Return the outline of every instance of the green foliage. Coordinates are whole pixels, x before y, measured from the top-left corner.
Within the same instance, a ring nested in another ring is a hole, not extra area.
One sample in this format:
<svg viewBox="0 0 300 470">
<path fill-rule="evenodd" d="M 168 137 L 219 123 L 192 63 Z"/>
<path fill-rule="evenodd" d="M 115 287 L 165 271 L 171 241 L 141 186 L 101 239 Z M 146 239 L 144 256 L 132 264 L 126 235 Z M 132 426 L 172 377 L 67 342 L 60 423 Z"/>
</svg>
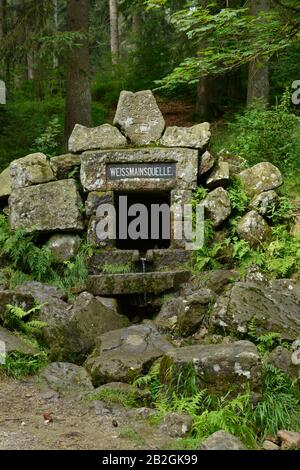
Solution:
<svg viewBox="0 0 300 470">
<path fill-rule="evenodd" d="M 43 246 L 40 248 L 34 244 L 35 235 L 26 235 L 23 229 L 19 229 L 13 232 L 9 229 L 6 217 L 0 214 L 0 253 L 8 255 L 12 261 L 13 268 L 28 274 L 32 275 L 34 279 L 41 281 L 49 278 L 52 274 L 52 270 L 51 266 L 52 262 L 51 252 L 47 246 Z"/>
<path fill-rule="evenodd" d="M 104 401 L 110 404 L 119 404 L 127 408 L 133 408 L 137 407 L 142 406 L 142 400 L 138 399 L 136 393 L 128 391 L 119 390 L 111 388 L 103 388 L 90 396 L 89 399 L 92 400 L 99 400 Z"/>
<path fill-rule="evenodd" d="M 54 268 L 53 261 L 49 247 L 46 244 L 40 247 L 35 244 L 36 234 L 26 235 L 22 229 L 19 229 L 14 232 L 9 229 L 6 217 L 0 214 L 0 254 L 5 254 L 9 256 L 11 260 L 11 266 L 5 269 L 10 278 L 10 286 L 13 287 L 30 279 L 47 282 L 53 284 L 70 292 L 74 289 L 84 286 L 88 273 L 87 262 L 92 253 L 92 247 L 83 242 L 76 256 L 73 261 L 68 261 L 61 267 Z"/>
<path fill-rule="evenodd" d="M 210 3 L 203 6 L 191 1 L 186 3 L 183 9 L 174 13 L 171 20 L 177 30 L 185 34 L 194 48 L 193 52 L 165 78 L 158 82 L 159 86 L 168 89 L 173 89 L 184 83 L 196 84 L 201 76 L 221 75 L 229 71 L 236 69 L 258 57 L 269 59 L 274 53 L 285 49 L 296 41 L 300 23 L 299 14 L 296 5 L 297 0 L 293 0 L 298 15 L 287 8 L 279 8 L 275 5 L 267 11 L 260 11 L 255 15 L 251 15 L 248 6 L 241 8 L 221 8 L 215 3 Z M 199 51 L 199 44 L 202 46 Z"/>
<path fill-rule="evenodd" d="M 102 269 L 103 273 L 111 274 L 124 273 L 128 273 L 132 272 L 132 265 L 131 263 L 121 264 L 113 264 L 105 263 Z"/>
<path fill-rule="evenodd" d="M 192 416 L 194 424 L 192 434 L 188 442 L 192 447 L 216 431 L 222 429 L 240 437 L 247 445 L 255 447 L 255 433 L 252 425 L 250 422 L 252 409 L 249 394 L 239 396 L 233 400 L 229 400 L 228 397 L 218 397 L 208 394 L 206 389 L 199 389 L 196 385 L 196 379 L 193 365 L 191 364 L 183 374 L 179 375 L 177 383 L 171 382 L 166 386 L 165 381 L 168 371 L 164 372 L 165 379 L 163 385 L 160 380 L 159 370 L 157 365 L 150 372 L 147 376 L 139 378 L 135 381 L 135 385 L 141 387 L 147 387 L 152 393 L 154 405 L 157 410 L 157 415 L 151 418 L 151 422 L 156 423 L 160 422 L 166 413 L 171 412 L 185 412 Z M 172 376 L 171 369 L 168 374 Z"/>
<path fill-rule="evenodd" d="M 27 335 L 39 335 L 44 327 L 47 326 L 47 323 L 37 320 L 33 318 L 35 313 L 41 309 L 41 305 L 36 306 L 28 311 L 25 311 L 20 307 L 7 304 L 4 313 L 1 315 L 4 328 L 14 331 L 18 331 Z"/>
<path fill-rule="evenodd" d="M 255 431 L 251 422 L 252 416 L 252 409 L 250 397 L 250 394 L 239 395 L 239 396 L 232 400 L 227 401 L 221 398 L 218 398 L 212 409 L 207 409 L 202 412 L 201 415 L 196 417 L 194 423 L 194 431 L 197 437 L 200 441 L 208 437 L 215 432 L 219 430 L 224 430 L 231 434 L 239 436 L 244 443 L 248 446 L 254 448 L 256 447 L 255 436 Z"/>
<path fill-rule="evenodd" d="M 203 187 L 204 186 L 198 186 L 193 192 L 193 201 L 192 199 L 193 206 L 195 206 L 201 202 L 207 195 L 208 193 L 208 189 Z"/>
<path fill-rule="evenodd" d="M 249 337 L 251 341 L 255 343 L 257 347 L 257 349 L 261 356 L 265 357 L 264 356 L 272 351 L 276 346 L 280 346 L 288 348 L 289 346 L 287 342 L 283 340 L 279 333 L 271 332 L 261 335 L 257 334 L 257 323 L 255 317 L 248 322 L 247 328 L 247 332 Z"/>
<path fill-rule="evenodd" d="M 134 385 L 149 390 L 152 395 L 153 405 L 157 411 L 157 415 L 149 419 L 154 424 L 160 423 L 167 412 L 186 412 L 193 418 L 193 426 L 192 433 L 183 440 L 179 440 L 169 448 L 181 448 L 190 449 L 199 448 L 200 442 L 219 430 L 224 430 L 236 436 L 240 437 L 246 446 L 252 448 L 257 448 L 258 441 L 262 441 L 267 434 L 275 435 L 279 429 L 299 430 L 300 392 L 296 382 L 277 369 L 270 365 L 265 366 L 262 381 L 262 395 L 260 400 L 255 406 L 252 401 L 250 391 L 231 399 L 229 390 L 225 396 L 210 395 L 207 391 L 196 386 L 194 369 L 190 366 L 188 377 L 184 374 L 178 381 L 177 385 L 171 382 L 167 386 L 164 378 L 163 384 L 161 381 L 159 364 L 155 364 L 148 374 L 135 380 Z M 268 339 L 260 337 L 256 341 L 268 348 L 277 342 L 277 336 L 271 335 Z M 166 370 L 163 377 L 169 377 Z M 252 331 L 257 332 L 253 324 Z"/>
<path fill-rule="evenodd" d="M 276 435 L 278 430 L 283 429 L 298 431 L 300 430 L 299 421 L 300 423 L 300 396 L 299 387 L 296 382 L 273 366 L 269 364 L 265 366 L 263 380 L 262 397 L 254 411 L 254 418 L 256 426 L 262 439 L 269 434 Z"/>
<path fill-rule="evenodd" d="M 29 375 L 34 375 L 38 373 L 47 363 L 47 357 L 46 353 L 40 353 L 39 355 L 35 356 L 28 355 L 17 352 L 9 354 L 6 358 L 5 365 L 1 366 L 7 375 L 15 379 L 21 379 Z"/>
<path fill-rule="evenodd" d="M 279 167 L 285 173 L 299 165 L 300 137 L 300 118 L 291 112 L 290 107 L 290 94 L 285 91 L 279 105 L 266 110 L 263 106 L 258 103 L 247 108 L 242 113 L 236 114 L 234 120 L 228 126 L 231 142 L 229 146 L 229 150 L 244 157 L 252 165 L 262 161 L 268 161 Z"/>
<path fill-rule="evenodd" d="M 143 437 L 136 431 L 133 428 L 129 427 L 124 429 L 119 433 L 119 438 L 127 439 L 132 441 L 136 446 L 141 446 L 145 444 L 145 441 Z"/>
<path fill-rule="evenodd" d="M 69 261 L 65 262 L 62 278 L 58 279 L 58 285 L 69 291 L 75 288 L 81 287 L 85 284 L 88 274 L 87 262 L 92 253 L 92 247 L 88 244 L 82 243 L 74 261 Z"/>
<path fill-rule="evenodd" d="M 61 149 L 62 130 L 62 126 L 57 116 L 54 116 L 49 122 L 47 126 L 40 136 L 36 138 L 31 149 L 32 152 L 41 152 L 49 156 L 53 156 L 58 154 L 60 147 Z"/>
<path fill-rule="evenodd" d="M 244 213 L 249 204 L 250 200 L 250 199 L 245 192 L 241 185 L 238 181 L 236 181 L 228 188 L 228 192 L 231 204 L 232 209 L 234 212 L 239 214 Z"/>
<path fill-rule="evenodd" d="M 1 131 L 0 148 L 0 171 L 6 168 L 12 160 L 20 158 L 32 152 L 32 147 L 35 141 L 40 138 L 51 121 L 59 116 L 58 122 L 61 126 L 63 122 L 64 102 L 62 98 L 57 97 L 53 97 L 43 100 L 39 100 L 32 95 L 27 97 L 22 96 L 16 96 L 8 102 L 6 106 L 1 108 L 0 117 L 0 127 Z M 62 141 L 62 136 L 57 135 L 56 138 L 57 146 L 55 150 L 58 154 L 63 152 L 59 145 Z"/>
<path fill-rule="evenodd" d="M 138 388 L 145 388 L 149 389 L 150 392 L 153 399 L 154 400 L 156 400 L 159 395 L 161 387 L 160 376 L 159 377 L 160 366 L 160 362 L 156 362 L 150 369 L 148 373 L 148 374 L 137 377 L 134 381 L 133 385 Z"/>
</svg>

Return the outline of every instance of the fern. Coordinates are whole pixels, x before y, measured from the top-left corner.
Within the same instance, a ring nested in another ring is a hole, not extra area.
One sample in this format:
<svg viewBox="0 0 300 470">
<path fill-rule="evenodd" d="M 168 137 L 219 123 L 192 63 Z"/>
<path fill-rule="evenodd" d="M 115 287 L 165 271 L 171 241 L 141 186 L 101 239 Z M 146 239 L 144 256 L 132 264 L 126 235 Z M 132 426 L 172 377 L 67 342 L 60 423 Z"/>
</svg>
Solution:
<svg viewBox="0 0 300 470">
<path fill-rule="evenodd" d="M 32 320 L 29 318 L 41 309 L 42 305 L 38 305 L 27 311 L 25 311 L 20 307 L 7 304 L 5 310 L 3 315 L 2 313 L 3 326 L 13 331 L 17 331 L 25 334 L 26 335 L 34 335 L 39 334 L 44 327 L 47 326 L 47 323 L 33 319 Z"/>
<path fill-rule="evenodd" d="M 249 338 L 256 344 L 258 351 L 262 357 L 263 356 L 272 351 L 275 347 L 279 345 L 288 348 L 289 344 L 285 341 L 283 339 L 279 333 L 273 332 L 269 332 L 265 334 L 259 335 L 257 333 L 257 325 L 255 317 L 248 322 L 247 326 L 247 330 Z"/>
<path fill-rule="evenodd" d="M 284 429 L 296 431 L 300 431 L 300 392 L 296 382 L 272 365 L 267 363 L 264 368 L 263 386 L 262 393 L 262 398 L 256 407 L 254 413 L 254 420 L 262 439 L 268 434 L 275 435 L 279 429 Z"/>
<path fill-rule="evenodd" d="M 218 430 L 225 430 L 231 434 L 239 436 L 243 441 L 246 444 L 251 447 L 256 447 L 255 430 L 251 423 L 252 406 L 250 400 L 250 394 L 243 394 L 232 400 L 226 402 L 220 398 L 218 399 L 214 409 L 208 409 L 203 411 L 200 416 L 195 417 L 193 429 L 196 436 L 199 441 L 203 440 Z"/>
<path fill-rule="evenodd" d="M 234 212 L 239 214 L 244 213 L 247 208 L 250 201 L 250 199 L 245 192 L 241 184 L 237 179 L 232 186 L 228 188 L 228 192 L 231 204 L 231 206 Z"/>
</svg>

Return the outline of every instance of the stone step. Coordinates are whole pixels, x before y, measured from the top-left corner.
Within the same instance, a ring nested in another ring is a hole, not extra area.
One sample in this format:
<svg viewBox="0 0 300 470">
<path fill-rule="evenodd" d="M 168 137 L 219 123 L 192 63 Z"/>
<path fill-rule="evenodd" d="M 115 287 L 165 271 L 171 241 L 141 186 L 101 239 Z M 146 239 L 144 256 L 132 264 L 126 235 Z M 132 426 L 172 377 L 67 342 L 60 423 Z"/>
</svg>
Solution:
<svg viewBox="0 0 300 470">
<path fill-rule="evenodd" d="M 136 271 L 141 272 L 141 267 L 142 263 L 139 258 L 140 254 L 137 250 L 137 260 L 135 257 L 135 250 L 116 250 L 100 250 L 99 252 L 95 251 L 89 261 L 89 275 L 97 275 L 104 271 L 108 274 L 110 273 L 104 270 L 109 266 L 115 266 L 132 265 L 132 272 Z M 193 252 L 181 249 L 167 249 L 157 249 L 149 250 L 152 256 L 150 260 L 148 254 L 146 256 L 146 272 L 166 271 L 166 269 L 172 271 L 180 271 L 184 268 L 185 270 L 191 262 L 192 254 Z"/>
<path fill-rule="evenodd" d="M 190 276 L 190 271 L 170 271 L 166 272 L 135 273 L 117 274 L 102 274 L 89 276 L 87 280 L 87 291 L 94 295 L 109 296 L 114 295 L 148 293 L 159 293 L 170 290 L 177 290 L 185 281 L 186 283 Z"/>
</svg>

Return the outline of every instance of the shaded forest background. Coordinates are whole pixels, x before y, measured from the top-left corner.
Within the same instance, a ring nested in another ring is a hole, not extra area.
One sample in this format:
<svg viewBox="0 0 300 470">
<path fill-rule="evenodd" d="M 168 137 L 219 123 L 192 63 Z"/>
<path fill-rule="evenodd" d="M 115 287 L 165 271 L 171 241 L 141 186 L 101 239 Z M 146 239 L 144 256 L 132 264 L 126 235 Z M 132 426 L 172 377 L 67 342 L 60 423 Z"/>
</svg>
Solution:
<svg viewBox="0 0 300 470">
<path fill-rule="evenodd" d="M 50 156 L 64 152 L 66 142 L 75 123 L 93 126 L 112 121 L 119 94 L 122 89 L 135 91 L 153 88 L 168 125 L 189 125 L 207 120 L 214 125 L 212 151 L 218 151 L 224 147 L 247 158 L 252 163 L 269 159 L 285 172 L 293 192 L 298 192 L 295 172 L 299 169 L 300 140 L 299 107 L 291 101 L 293 81 L 300 80 L 300 46 L 299 41 L 300 9 L 298 0 L 219 0 L 212 2 L 201 0 L 188 1 L 180 0 L 0 0 L 0 79 L 5 80 L 7 88 L 7 105 L 0 107 L 0 171 L 12 161 L 34 151 L 42 151 Z"/>
</svg>

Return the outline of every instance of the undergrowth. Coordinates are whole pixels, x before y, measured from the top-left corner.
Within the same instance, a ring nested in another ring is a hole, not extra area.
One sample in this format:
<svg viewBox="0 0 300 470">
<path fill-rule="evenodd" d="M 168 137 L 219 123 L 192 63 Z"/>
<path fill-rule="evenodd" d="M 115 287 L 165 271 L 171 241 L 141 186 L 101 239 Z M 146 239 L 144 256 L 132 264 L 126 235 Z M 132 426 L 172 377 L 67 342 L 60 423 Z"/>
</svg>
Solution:
<svg viewBox="0 0 300 470">
<path fill-rule="evenodd" d="M 92 253 L 91 246 L 83 241 L 78 252 L 73 260 L 65 262 L 63 266 L 59 266 L 55 265 L 51 252 L 47 244 L 38 245 L 37 234 L 26 234 L 22 228 L 12 232 L 9 228 L 7 219 L 4 215 L 0 215 L 0 256 L 8 258 L 2 270 L 9 280 L 9 286 L 12 288 L 29 280 L 34 280 L 44 282 L 55 285 L 68 291 L 72 291 L 72 289 L 81 288 L 85 283 L 88 274 L 87 265 L 87 261 Z"/>
<path fill-rule="evenodd" d="M 268 210 L 267 216 L 271 231 L 271 238 L 265 242 L 259 242 L 255 248 L 245 240 L 239 238 L 236 232 L 238 222 L 248 209 L 250 200 L 239 183 L 235 181 L 228 189 L 232 210 L 231 218 L 224 226 L 222 231 L 215 232 L 211 221 L 206 218 L 204 226 L 204 246 L 195 253 L 194 257 L 195 261 L 194 266 L 194 271 L 200 271 L 204 269 L 215 269 L 225 267 L 238 269 L 243 274 L 250 266 L 255 265 L 270 276 L 279 278 L 288 277 L 300 272 L 300 235 L 292 235 L 290 229 L 290 221 L 292 220 L 293 206 L 287 197 L 280 196 L 276 205 L 271 205 Z M 198 202 L 197 194 L 193 204 Z M 203 190 L 197 192 L 203 195 Z"/>
<path fill-rule="evenodd" d="M 37 319 L 37 314 L 42 306 L 38 305 L 26 311 L 19 307 L 8 304 L 0 316 L 0 322 L 3 327 L 13 332 L 23 340 L 25 344 L 32 348 L 33 352 L 29 354 L 18 351 L 11 351 L 6 355 L 4 364 L 1 366 L 7 375 L 17 379 L 38 373 L 40 369 L 46 365 L 48 361 L 48 355 L 42 341 L 42 329 L 48 324 Z"/>
<path fill-rule="evenodd" d="M 282 372 L 270 365 L 264 365 L 262 393 L 259 402 L 255 405 L 252 400 L 250 390 L 233 398 L 228 392 L 225 396 L 217 396 L 210 393 L 205 389 L 197 387 L 194 369 L 192 364 L 187 369 L 187 373 L 177 377 L 177 384 L 171 383 L 167 386 L 165 381 L 161 382 L 161 369 L 159 364 L 155 364 L 146 376 L 135 379 L 134 386 L 150 391 L 157 414 L 149 419 L 154 424 L 160 423 L 167 412 L 185 412 L 193 418 L 193 427 L 190 435 L 173 443 L 169 448 L 188 449 L 197 449 L 202 441 L 218 430 L 224 430 L 240 438 L 248 448 L 258 448 L 267 434 L 275 435 L 279 429 L 299 430 L 300 394 L 297 384 Z"/>
</svg>

